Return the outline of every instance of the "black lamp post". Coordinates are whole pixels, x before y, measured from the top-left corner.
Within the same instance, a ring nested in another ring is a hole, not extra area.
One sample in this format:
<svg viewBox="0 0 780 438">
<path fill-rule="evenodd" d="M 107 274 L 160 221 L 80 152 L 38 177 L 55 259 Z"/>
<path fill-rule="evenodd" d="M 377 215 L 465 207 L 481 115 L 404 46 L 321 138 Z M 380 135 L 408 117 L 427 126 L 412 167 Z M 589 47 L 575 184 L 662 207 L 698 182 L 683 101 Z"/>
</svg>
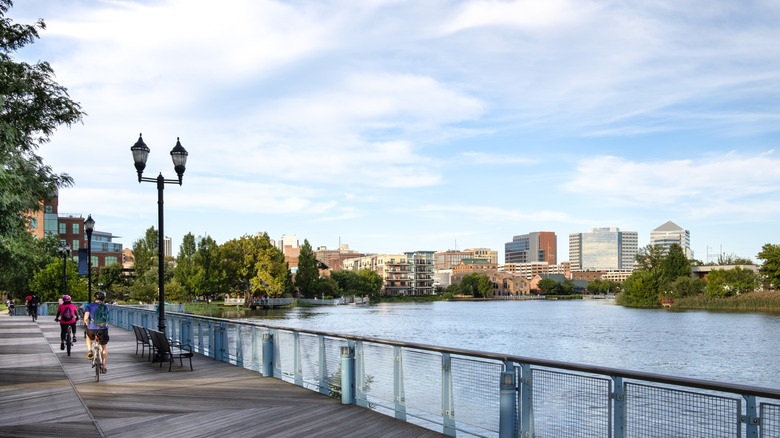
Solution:
<svg viewBox="0 0 780 438">
<path fill-rule="evenodd" d="M 161 173 L 155 178 L 142 177 L 142 173 L 146 166 L 146 161 L 150 150 L 144 142 L 141 135 L 139 133 L 139 140 L 131 147 L 139 182 L 156 182 L 158 191 L 158 256 L 159 262 L 158 271 L 159 281 L 158 285 L 159 293 L 158 305 L 159 313 L 158 331 L 165 333 L 165 307 L 164 284 L 164 247 L 163 192 L 165 183 L 182 185 L 182 180 L 185 169 L 188 153 L 182 146 L 178 138 L 176 144 L 170 153 L 174 165 L 174 169 L 178 176 L 178 180 L 171 180 L 165 179 Z"/>
<path fill-rule="evenodd" d="M 94 229 L 95 221 L 91 217 L 90 213 L 84 223 L 84 227 L 87 234 L 88 256 L 88 301 L 86 302 L 91 302 L 91 271 L 92 267 L 91 260 L 91 237 Z"/>
<path fill-rule="evenodd" d="M 58 246 L 58 252 L 63 259 L 63 264 L 64 286 L 64 291 L 63 295 L 68 295 L 67 276 L 67 272 L 66 268 L 67 264 L 67 259 L 70 255 L 71 249 L 70 245 L 67 243 L 63 244 L 61 242 Z"/>
</svg>

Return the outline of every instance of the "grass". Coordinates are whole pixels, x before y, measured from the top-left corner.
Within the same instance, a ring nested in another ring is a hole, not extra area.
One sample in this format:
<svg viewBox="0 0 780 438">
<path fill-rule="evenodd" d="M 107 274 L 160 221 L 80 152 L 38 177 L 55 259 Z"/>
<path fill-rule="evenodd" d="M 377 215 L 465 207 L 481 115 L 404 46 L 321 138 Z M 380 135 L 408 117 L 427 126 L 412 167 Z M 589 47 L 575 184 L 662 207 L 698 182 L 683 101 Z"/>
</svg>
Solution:
<svg viewBox="0 0 780 438">
<path fill-rule="evenodd" d="M 672 308 L 681 310 L 688 309 L 716 310 L 725 311 L 743 311 L 780 312 L 780 291 L 768 290 L 763 290 L 733 297 L 721 298 L 710 298 L 703 294 L 700 295 L 675 299 Z"/>
</svg>

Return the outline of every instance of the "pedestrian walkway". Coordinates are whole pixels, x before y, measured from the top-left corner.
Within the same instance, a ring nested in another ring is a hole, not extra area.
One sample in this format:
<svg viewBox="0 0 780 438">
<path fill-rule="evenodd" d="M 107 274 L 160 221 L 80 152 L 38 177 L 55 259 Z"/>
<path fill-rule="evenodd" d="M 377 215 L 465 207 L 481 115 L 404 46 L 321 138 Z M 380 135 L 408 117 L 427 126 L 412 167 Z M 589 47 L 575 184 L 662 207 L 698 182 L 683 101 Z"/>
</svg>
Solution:
<svg viewBox="0 0 780 438">
<path fill-rule="evenodd" d="M 90 362 L 85 360 L 86 348 L 81 329 L 71 357 L 59 349 L 59 326 L 51 316 L 44 316 L 33 322 L 27 317 L 0 317 L 0 436 L 37 437 L 63 436 L 84 438 L 93 437 L 148 437 L 161 436 L 214 437 L 441 437 L 441 434 L 353 405 L 342 405 L 340 401 L 274 378 L 265 378 L 257 373 L 200 355 L 193 357 L 194 372 L 175 363 L 172 371 L 135 354 L 136 345 L 134 333 L 112 326 L 110 333 L 108 372 L 96 384 Z"/>
</svg>

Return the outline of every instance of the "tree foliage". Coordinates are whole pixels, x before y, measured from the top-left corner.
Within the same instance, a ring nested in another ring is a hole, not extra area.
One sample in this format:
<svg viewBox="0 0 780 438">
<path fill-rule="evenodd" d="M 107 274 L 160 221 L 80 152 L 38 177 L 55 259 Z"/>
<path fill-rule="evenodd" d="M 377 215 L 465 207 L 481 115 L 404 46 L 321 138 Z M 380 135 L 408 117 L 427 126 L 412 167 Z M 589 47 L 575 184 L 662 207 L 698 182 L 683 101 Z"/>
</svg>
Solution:
<svg viewBox="0 0 780 438">
<path fill-rule="evenodd" d="M 60 125 L 69 126 L 81 120 L 84 115 L 79 104 L 70 99 L 66 89 L 54 81 L 54 73 L 50 65 L 43 61 L 33 64 L 14 61 L 14 54 L 26 45 L 34 43 L 39 37 L 39 31 L 46 28 L 42 19 L 33 25 L 17 24 L 5 17 L 12 4 L 11 0 L 0 0 L 0 288 L 20 299 L 28 290 L 28 281 L 36 271 L 43 268 L 54 259 L 53 254 L 43 257 L 27 230 L 28 222 L 24 213 L 38 211 L 41 207 L 41 201 L 51 199 L 59 188 L 70 186 L 73 181 L 67 174 L 56 174 L 36 152 L 41 145 L 49 142 L 51 136 Z"/>
<path fill-rule="evenodd" d="M 174 269 L 174 279 L 182 290 L 181 295 L 186 299 L 191 299 L 196 296 L 195 287 L 193 283 L 196 271 L 195 262 L 195 257 L 197 250 L 194 235 L 188 232 L 183 238 L 176 259 L 176 265 Z"/>
<path fill-rule="evenodd" d="M 228 293 L 229 289 L 226 286 L 221 247 L 209 236 L 205 236 L 199 243 L 194 258 L 194 274 L 191 280 L 192 288 L 195 295 L 208 297 L 209 300 Z"/>
<path fill-rule="evenodd" d="M 717 269 L 710 272 L 707 277 L 706 293 L 709 298 L 718 298 L 734 296 L 754 291 L 758 287 L 760 283 L 758 278 L 754 272 L 748 269 L 744 269 L 740 267 L 727 270 Z"/>
<path fill-rule="evenodd" d="M 762 246 L 762 251 L 758 253 L 757 258 L 764 261 L 763 262 L 759 270 L 773 289 L 780 289 L 780 245 L 774 244 L 766 244 Z"/>
<path fill-rule="evenodd" d="M 489 277 L 486 275 L 478 273 L 472 273 L 464 276 L 460 283 L 459 288 L 460 293 L 466 295 L 472 295 L 476 298 L 490 297 L 493 292 L 493 284 Z"/>
<path fill-rule="evenodd" d="M 300 249 L 297 271 L 295 277 L 295 285 L 299 293 L 306 298 L 313 298 L 320 292 L 318 288 L 321 284 L 316 281 L 320 278 L 317 259 L 308 240 L 304 240 L 304 242 Z"/>
<path fill-rule="evenodd" d="M 30 279 L 29 283 L 30 291 L 39 297 L 40 302 L 55 302 L 66 293 L 65 276 L 63 270 L 63 258 L 54 261 L 40 270 Z M 78 275 L 76 262 L 69 260 L 66 265 L 67 281 L 67 293 L 72 297 L 73 301 L 85 301 L 87 298 L 87 283 L 85 279 Z"/>
<path fill-rule="evenodd" d="M 262 293 L 268 294 L 271 297 L 280 297 L 285 294 L 291 294 L 293 287 L 289 270 L 282 251 L 270 244 L 270 239 L 265 232 L 259 239 L 259 248 L 251 275 L 250 280 L 251 285 Z"/>
</svg>

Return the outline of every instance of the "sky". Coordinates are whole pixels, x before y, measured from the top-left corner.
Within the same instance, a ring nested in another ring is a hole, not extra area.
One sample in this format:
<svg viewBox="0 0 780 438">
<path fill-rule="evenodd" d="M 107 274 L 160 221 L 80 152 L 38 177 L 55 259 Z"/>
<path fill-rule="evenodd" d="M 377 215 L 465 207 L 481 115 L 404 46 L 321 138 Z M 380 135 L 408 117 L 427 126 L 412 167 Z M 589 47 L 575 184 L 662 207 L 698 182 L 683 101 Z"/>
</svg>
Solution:
<svg viewBox="0 0 780 438">
<path fill-rule="evenodd" d="M 219 243 L 264 231 L 273 239 L 292 234 L 316 247 L 338 248 L 339 242 L 364 253 L 396 254 L 410 251 L 491 248 L 504 258 L 504 244 L 515 236 L 536 231 L 555 231 L 559 261 L 568 260 L 568 235 L 603 226 L 638 232 L 640 247 L 649 244 L 650 231 L 670 220 L 690 232 L 694 257 L 705 262 L 723 254 L 755 259 L 765 243 L 780 244 L 780 2 L 774 0 L 648 1 L 556 0 L 487 1 L 405 0 L 223 0 L 100 1 L 96 0 L 17 0 L 7 16 L 18 23 L 47 22 L 39 40 L 16 54 L 16 61 L 49 61 L 59 82 L 87 113 L 82 124 L 60 128 L 38 152 L 55 172 L 71 174 L 76 184 L 60 191 L 59 213 L 92 214 L 98 230 L 112 233 L 128 248 L 157 222 L 157 190 L 153 183 L 138 183 L 130 149 L 141 133 L 151 151 L 144 176 L 176 178 L 169 154 L 178 137 L 189 154 L 183 185 L 164 186 L 164 231 L 177 251 L 185 234 L 209 235 Z"/>
</svg>

